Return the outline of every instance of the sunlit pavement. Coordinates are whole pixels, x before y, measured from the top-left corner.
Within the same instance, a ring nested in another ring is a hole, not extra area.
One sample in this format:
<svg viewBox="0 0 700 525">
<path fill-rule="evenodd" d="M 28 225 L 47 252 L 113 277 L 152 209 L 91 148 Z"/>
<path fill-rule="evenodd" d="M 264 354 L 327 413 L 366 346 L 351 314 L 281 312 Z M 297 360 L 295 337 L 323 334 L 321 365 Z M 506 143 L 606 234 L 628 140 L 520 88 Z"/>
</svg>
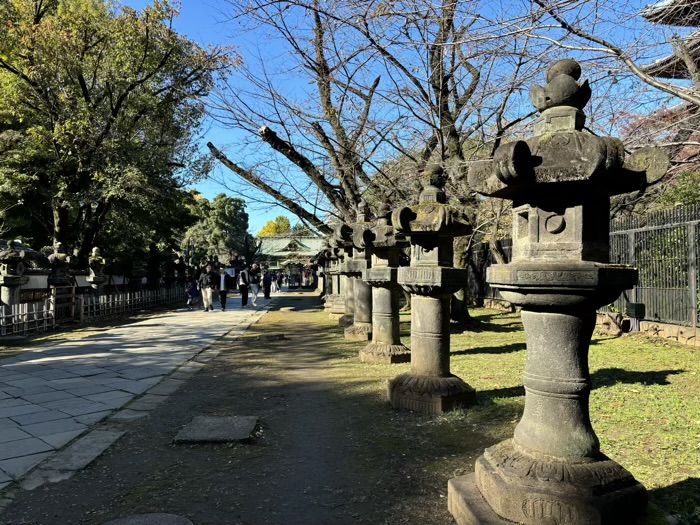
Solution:
<svg viewBox="0 0 700 525">
<path fill-rule="evenodd" d="M 0 360 L 0 490 L 23 475 L 96 424 L 153 387 L 183 364 L 191 360 L 220 337 L 232 330 L 244 330 L 262 316 L 272 299 L 257 298 L 257 306 L 241 307 L 239 294 L 230 294 L 225 311 L 221 311 L 219 303 L 214 302 L 214 311 L 204 312 L 201 305 L 189 312 L 186 308 L 152 315 L 146 319 L 105 330 L 76 341 L 61 342 L 33 348 L 16 356 Z"/>
</svg>

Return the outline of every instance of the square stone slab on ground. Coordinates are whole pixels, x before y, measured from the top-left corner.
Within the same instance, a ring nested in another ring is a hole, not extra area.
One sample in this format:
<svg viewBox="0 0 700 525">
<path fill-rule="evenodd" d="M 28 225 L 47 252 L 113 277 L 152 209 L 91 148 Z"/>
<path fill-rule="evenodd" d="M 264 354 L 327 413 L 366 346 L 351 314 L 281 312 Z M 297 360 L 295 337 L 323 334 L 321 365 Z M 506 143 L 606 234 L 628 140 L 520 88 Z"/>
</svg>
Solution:
<svg viewBox="0 0 700 525">
<path fill-rule="evenodd" d="M 256 416 L 197 416 L 176 435 L 174 439 L 174 443 L 218 443 L 245 442 L 251 440 L 259 418 Z"/>
</svg>

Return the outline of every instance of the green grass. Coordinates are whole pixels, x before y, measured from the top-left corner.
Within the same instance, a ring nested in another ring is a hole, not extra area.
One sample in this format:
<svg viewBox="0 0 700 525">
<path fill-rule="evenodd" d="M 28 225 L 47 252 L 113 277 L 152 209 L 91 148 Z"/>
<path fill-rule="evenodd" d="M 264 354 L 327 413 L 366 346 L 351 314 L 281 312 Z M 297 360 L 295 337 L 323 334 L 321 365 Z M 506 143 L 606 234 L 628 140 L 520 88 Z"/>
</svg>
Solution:
<svg viewBox="0 0 700 525">
<path fill-rule="evenodd" d="M 627 335 L 622 337 L 594 336 L 589 360 L 593 386 L 590 403 L 591 419 L 604 453 L 625 467 L 649 490 L 652 501 L 688 525 L 700 523 L 700 355 L 696 348 L 647 338 L 640 335 Z M 477 322 L 475 330 L 451 336 L 451 370 L 478 390 L 478 399 L 475 407 L 437 417 L 391 415 L 376 435 L 378 450 L 394 451 L 404 443 L 413 450 L 415 467 L 427 479 L 444 479 L 473 470 L 473 462 L 485 447 L 511 436 L 524 407 L 522 380 L 526 357 L 525 338 L 519 315 L 481 309 L 471 312 Z M 338 387 L 349 394 L 368 394 L 384 401 L 386 380 L 409 369 L 409 365 L 362 365 L 356 357 L 362 343 L 345 342 L 339 335 L 330 351 L 337 353 L 329 371 L 338 383 Z M 410 315 L 402 314 L 402 337 L 405 344 L 410 344 Z M 660 513 L 652 508 L 647 521 L 648 525 L 663 523 Z M 432 453 L 415 454 L 416 444 L 426 446 Z"/>
</svg>

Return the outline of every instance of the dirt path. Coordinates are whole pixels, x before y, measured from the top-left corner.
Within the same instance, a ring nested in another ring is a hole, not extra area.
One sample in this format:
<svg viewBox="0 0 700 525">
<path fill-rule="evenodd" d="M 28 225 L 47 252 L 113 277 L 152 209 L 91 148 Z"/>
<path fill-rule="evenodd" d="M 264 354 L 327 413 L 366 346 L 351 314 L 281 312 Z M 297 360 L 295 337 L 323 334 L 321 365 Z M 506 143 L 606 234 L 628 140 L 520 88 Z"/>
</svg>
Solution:
<svg viewBox="0 0 700 525">
<path fill-rule="evenodd" d="M 223 352 L 146 418 L 130 425 L 128 434 L 89 467 L 69 480 L 22 493 L 0 518 L 11 524 L 63 525 L 100 524 L 113 519 L 139 513 L 164 512 L 186 516 L 196 525 L 307 525 L 419 523 L 401 512 L 401 498 L 416 498 L 427 489 L 402 470 L 410 449 L 393 450 L 391 434 L 382 430 L 385 424 L 399 431 L 402 415 L 395 415 L 381 399 L 376 386 L 366 391 L 361 377 L 339 385 L 332 373 L 343 361 L 325 347 L 344 344 L 337 330 L 313 328 L 320 318 L 317 300 L 288 298 L 278 305 L 295 307 L 296 311 L 271 311 L 240 340 L 228 336 L 218 342 Z M 260 415 L 262 431 L 254 443 L 243 445 L 172 445 L 174 435 L 196 415 Z M 433 524 L 451 524 L 445 501 L 435 494 L 423 505 L 434 519 Z"/>
</svg>

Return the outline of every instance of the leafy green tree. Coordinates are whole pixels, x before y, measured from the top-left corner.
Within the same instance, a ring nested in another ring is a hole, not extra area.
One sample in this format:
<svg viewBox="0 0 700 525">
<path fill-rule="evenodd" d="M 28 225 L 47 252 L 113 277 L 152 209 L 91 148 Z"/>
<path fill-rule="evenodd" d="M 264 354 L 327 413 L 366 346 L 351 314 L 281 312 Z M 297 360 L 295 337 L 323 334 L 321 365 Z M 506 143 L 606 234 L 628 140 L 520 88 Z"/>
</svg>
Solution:
<svg viewBox="0 0 700 525">
<path fill-rule="evenodd" d="M 252 260 L 255 253 L 256 244 L 254 239 L 248 232 L 248 215 L 245 211 L 245 202 L 241 199 L 228 197 L 224 194 L 218 194 L 211 203 L 200 195 L 196 200 L 194 212 L 200 219 L 186 231 L 182 242 L 182 246 L 190 249 L 194 248 L 195 258 L 201 259 L 209 255 L 215 254 L 222 258 L 229 258 L 236 254 L 242 255 L 248 260 Z"/>
<path fill-rule="evenodd" d="M 22 200 L 37 230 L 44 230 L 47 240 L 60 241 L 77 249 L 84 258 L 103 232 L 113 238 L 117 233 L 106 228 L 127 227 L 118 233 L 130 237 L 133 220 L 144 220 L 143 231 L 174 210 L 165 208 L 182 199 L 182 185 L 207 167 L 197 160 L 192 140 L 203 119 L 202 98 L 209 92 L 217 72 L 233 64 L 227 50 L 218 48 L 205 50 L 172 30 L 172 20 L 179 13 L 170 0 L 153 0 L 153 4 L 139 11 L 105 0 L 6 0 L 0 3 L 0 144 L 0 204 Z"/>
<path fill-rule="evenodd" d="M 696 204 L 700 202 L 700 172 L 694 171 L 688 171 L 677 175 L 671 183 L 667 185 L 664 192 L 660 198 L 658 204 L 660 208 L 667 208 L 682 205 Z"/>
<path fill-rule="evenodd" d="M 266 237 L 278 235 L 290 232 L 292 229 L 290 221 L 288 217 L 284 216 L 279 216 L 272 220 L 267 222 L 261 229 L 258 233 L 256 237 Z"/>
</svg>

